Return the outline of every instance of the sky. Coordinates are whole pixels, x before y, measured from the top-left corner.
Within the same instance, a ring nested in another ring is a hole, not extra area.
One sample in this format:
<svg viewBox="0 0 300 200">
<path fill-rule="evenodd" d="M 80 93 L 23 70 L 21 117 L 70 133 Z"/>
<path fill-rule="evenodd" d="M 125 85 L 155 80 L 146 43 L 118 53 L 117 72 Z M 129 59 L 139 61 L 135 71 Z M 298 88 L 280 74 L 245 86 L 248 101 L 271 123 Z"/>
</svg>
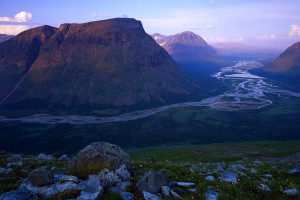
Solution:
<svg viewBox="0 0 300 200">
<path fill-rule="evenodd" d="M 147 34 L 159 33 L 165 35 L 170 35 L 186 31 L 191 31 L 201 36 L 209 43 L 238 43 L 284 49 L 296 42 L 300 41 L 300 0 L 169 0 L 109 0 L 13 0 L 1 0 L 0 15 L 0 34 L 11 34 L 15 35 L 27 29 L 42 25 L 49 25 L 57 27 L 61 24 L 66 23 L 81 23 L 119 17 L 125 17 L 134 18 L 141 21 Z"/>
</svg>

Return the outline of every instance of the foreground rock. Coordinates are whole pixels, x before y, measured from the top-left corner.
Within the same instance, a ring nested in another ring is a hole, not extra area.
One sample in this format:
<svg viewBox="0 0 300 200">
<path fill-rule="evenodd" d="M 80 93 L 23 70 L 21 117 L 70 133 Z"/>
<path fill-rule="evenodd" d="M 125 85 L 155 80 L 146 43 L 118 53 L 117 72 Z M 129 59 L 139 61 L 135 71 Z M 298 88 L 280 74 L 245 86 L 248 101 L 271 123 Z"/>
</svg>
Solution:
<svg viewBox="0 0 300 200">
<path fill-rule="evenodd" d="M 53 179 L 53 174 L 51 168 L 47 166 L 43 166 L 33 171 L 28 175 L 28 179 L 30 183 L 34 186 L 35 186 L 39 187 L 48 185 L 52 183 Z"/>
<path fill-rule="evenodd" d="M 162 199 L 157 196 L 148 192 L 144 191 L 143 194 L 145 200 L 160 200 Z"/>
<path fill-rule="evenodd" d="M 220 175 L 220 180 L 226 182 L 230 182 L 236 184 L 237 182 L 238 174 L 234 173 L 230 171 L 227 171 L 223 173 Z"/>
<path fill-rule="evenodd" d="M 207 190 L 207 191 L 204 196 L 204 200 L 218 200 L 219 193 L 216 192 L 211 190 Z"/>
<path fill-rule="evenodd" d="M 287 189 L 283 191 L 283 194 L 290 196 L 295 196 L 300 195 L 299 191 L 295 188 L 291 188 L 293 189 Z"/>
<path fill-rule="evenodd" d="M 288 174 L 290 174 L 300 176 L 300 165 L 297 166 L 289 171 Z"/>
<path fill-rule="evenodd" d="M 129 155 L 120 148 L 119 146 L 112 144 L 104 142 L 97 142 L 91 144 L 80 151 L 75 157 L 71 159 L 68 169 L 68 173 L 76 176 L 80 178 L 86 179 L 90 174 L 97 174 L 105 168 L 115 170 L 119 168 L 123 164 L 130 170 L 132 169 L 131 162 Z"/>
<path fill-rule="evenodd" d="M 167 186 L 168 184 L 168 177 L 165 170 L 160 170 L 159 172 L 151 171 L 149 171 L 137 182 L 136 187 L 140 193 L 143 193 L 145 191 L 151 193 L 157 193 L 159 192 L 161 187 L 163 186 Z"/>
<path fill-rule="evenodd" d="M 33 193 L 27 190 L 16 190 L 12 191 L 5 193 L 4 194 L 0 196 L 0 200 L 39 200 L 39 198 Z"/>
</svg>

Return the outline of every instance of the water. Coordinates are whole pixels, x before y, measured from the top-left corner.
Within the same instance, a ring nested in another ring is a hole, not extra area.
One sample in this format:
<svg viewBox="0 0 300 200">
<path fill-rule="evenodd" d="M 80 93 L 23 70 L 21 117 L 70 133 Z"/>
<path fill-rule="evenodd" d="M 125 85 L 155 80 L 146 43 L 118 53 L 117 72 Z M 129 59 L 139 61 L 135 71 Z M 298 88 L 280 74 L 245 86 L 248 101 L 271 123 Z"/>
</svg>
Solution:
<svg viewBox="0 0 300 200">
<path fill-rule="evenodd" d="M 147 117 L 172 108 L 185 107 L 197 107 L 202 106 L 209 107 L 212 109 L 227 111 L 234 111 L 242 109 L 260 109 L 273 103 L 268 97 L 268 94 L 274 94 L 279 97 L 284 96 L 291 96 L 300 98 L 300 93 L 298 93 L 286 90 L 282 90 L 275 86 L 267 82 L 267 79 L 249 73 L 250 68 L 251 69 L 263 67 L 261 63 L 254 61 L 240 61 L 233 66 L 222 68 L 221 71 L 212 75 L 214 77 L 225 83 L 230 85 L 230 89 L 222 94 L 196 102 L 190 102 L 174 104 L 150 109 L 136 111 L 112 117 L 98 117 L 90 116 L 68 115 L 61 116 L 41 115 L 37 115 L 14 118 L 10 118 L 0 117 L 1 122 L 18 121 L 28 123 L 37 123 L 56 124 L 60 123 L 79 124 L 90 124 L 116 122 L 134 120 Z"/>
</svg>

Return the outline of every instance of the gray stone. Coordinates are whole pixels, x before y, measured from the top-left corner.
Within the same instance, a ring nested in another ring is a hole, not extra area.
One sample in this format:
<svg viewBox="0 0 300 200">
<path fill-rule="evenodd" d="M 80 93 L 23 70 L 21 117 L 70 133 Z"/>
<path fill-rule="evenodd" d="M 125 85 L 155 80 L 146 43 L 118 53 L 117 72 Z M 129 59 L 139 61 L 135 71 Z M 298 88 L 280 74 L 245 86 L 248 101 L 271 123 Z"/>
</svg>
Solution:
<svg viewBox="0 0 300 200">
<path fill-rule="evenodd" d="M 21 160 L 23 159 L 21 154 L 16 154 L 12 155 L 9 159 L 8 157 L 8 160 L 12 160 L 16 161 Z"/>
<path fill-rule="evenodd" d="M 261 177 L 261 181 L 265 183 L 269 183 L 269 180 L 262 178 Z"/>
<path fill-rule="evenodd" d="M 230 171 L 225 171 L 225 172 L 221 174 L 219 178 L 221 181 L 234 183 L 235 185 L 237 182 L 238 174 L 234 173 Z"/>
<path fill-rule="evenodd" d="M 178 193 L 177 193 L 173 190 L 170 191 L 170 192 L 172 196 L 176 199 L 182 199 Z"/>
<path fill-rule="evenodd" d="M 163 186 L 162 185 L 161 190 L 163 197 L 167 197 L 170 196 L 170 192 L 171 190 L 169 186 Z"/>
<path fill-rule="evenodd" d="M 122 181 L 130 181 L 131 177 L 130 174 L 125 165 L 121 165 L 115 172 L 116 176 L 117 174 L 121 180 Z"/>
<path fill-rule="evenodd" d="M 250 172 L 253 174 L 257 174 L 257 170 L 253 168 L 251 168 Z"/>
<path fill-rule="evenodd" d="M 8 168 L 18 166 L 22 166 L 23 164 L 23 162 L 11 162 L 13 163 L 8 163 L 7 166 Z"/>
<path fill-rule="evenodd" d="M 51 155 L 40 154 L 34 159 L 39 160 L 49 160 L 47 161 L 56 160 L 54 159 L 56 158 Z"/>
<path fill-rule="evenodd" d="M 184 182 L 177 182 L 176 184 L 181 187 L 188 187 L 196 185 L 194 184 L 196 183 Z"/>
<path fill-rule="evenodd" d="M 121 191 L 118 193 L 122 196 L 123 200 L 137 200 L 137 198 L 131 193 L 123 191 Z"/>
<path fill-rule="evenodd" d="M 58 159 L 61 160 L 69 160 L 69 157 L 67 155 L 63 155 Z"/>
<path fill-rule="evenodd" d="M 117 176 L 114 172 L 107 170 L 109 169 L 104 169 L 98 174 L 98 178 L 102 187 L 106 188 L 113 187 L 117 185 L 121 182 L 121 180 L 118 175 Z"/>
<path fill-rule="evenodd" d="M 14 171 L 10 168 L 6 169 L 2 168 L 0 168 L 0 174 L 8 174 L 12 172 Z"/>
<path fill-rule="evenodd" d="M 245 166 L 241 164 L 234 164 L 230 165 L 227 169 L 227 170 L 232 171 L 246 170 Z"/>
<path fill-rule="evenodd" d="M 299 165 L 295 167 L 289 171 L 288 170 L 288 174 L 290 174 L 300 176 L 300 165 Z"/>
<path fill-rule="evenodd" d="M 63 176 L 59 177 L 58 181 L 61 183 L 69 182 L 78 183 L 79 182 L 77 177 L 76 176 L 68 175 L 61 175 Z"/>
<path fill-rule="evenodd" d="M 160 200 L 162 199 L 157 196 L 148 192 L 144 191 L 143 190 L 143 195 L 145 200 Z"/>
<path fill-rule="evenodd" d="M 219 195 L 220 194 L 216 192 L 211 190 L 207 190 L 204 196 L 204 200 L 217 200 Z"/>
<path fill-rule="evenodd" d="M 204 180 L 209 181 L 215 181 L 215 180 L 214 176 L 208 176 L 204 178 L 206 179 Z"/>
<path fill-rule="evenodd" d="M 262 176 L 266 177 L 271 178 L 272 178 L 272 175 L 270 174 L 266 174 Z"/>
<path fill-rule="evenodd" d="M 296 196 L 300 194 L 298 190 L 295 188 L 290 188 L 292 189 L 287 189 L 283 191 L 283 194 L 290 196 Z"/>
<path fill-rule="evenodd" d="M 112 170 L 118 169 L 123 163 L 130 172 L 132 169 L 131 161 L 129 155 L 120 148 L 119 146 L 112 144 L 104 142 L 97 142 L 89 145 L 80 151 L 76 156 L 72 158 L 68 167 L 68 173 L 84 179 L 88 177 L 91 174 L 98 174 L 102 170 L 106 168 Z"/>
<path fill-rule="evenodd" d="M 261 184 L 258 186 L 259 190 L 264 191 L 271 192 L 271 191 L 268 186 L 264 185 L 265 184 Z"/>
<path fill-rule="evenodd" d="M 81 195 L 76 199 L 83 200 L 93 200 L 100 199 L 104 192 L 104 190 L 102 186 L 101 187 L 100 182 L 97 176 L 95 175 L 90 175 L 88 179 L 89 180 L 84 181 L 80 183 L 79 184 L 79 185 L 82 189 Z"/>
<path fill-rule="evenodd" d="M 257 165 L 262 165 L 262 162 L 260 161 L 255 161 L 254 163 Z"/>
<path fill-rule="evenodd" d="M 51 184 L 53 180 L 53 174 L 51 168 L 47 166 L 43 166 L 35 170 L 30 173 L 29 172 L 28 179 L 29 181 L 32 185 L 40 187 L 43 186 Z"/>
<path fill-rule="evenodd" d="M 196 188 L 192 188 L 187 190 L 190 192 L 195 193 L 197 192 L 197 189 Z"/>
<path fill-rule="evenodd" d="M 136 185 L 136 187 L 141 194 L 144 191 L 152 193 L 156 193 L 160 191 L 161 186 L 165 186 L 168 185 L 168 178 L 165 170 L 161 170 L 158 172 L 153 171 L 149 171 L 141 178 L 140 178 Z"/>
<path fill-rule="evenodd" d="M 190 170 L 190 172 L 194 173 L 195 172 L 199 172 L 201 168 L 194 164 L 192 164 L 189 170 Z"/>
<path fill-rule="evenodd" d="M 15 190 L 13 191 L 7 192 L 3 194 L 0 196 L 0 200 L 39 200 L 39 198 L 33 193 L 27 190 Z"/>
</svg>

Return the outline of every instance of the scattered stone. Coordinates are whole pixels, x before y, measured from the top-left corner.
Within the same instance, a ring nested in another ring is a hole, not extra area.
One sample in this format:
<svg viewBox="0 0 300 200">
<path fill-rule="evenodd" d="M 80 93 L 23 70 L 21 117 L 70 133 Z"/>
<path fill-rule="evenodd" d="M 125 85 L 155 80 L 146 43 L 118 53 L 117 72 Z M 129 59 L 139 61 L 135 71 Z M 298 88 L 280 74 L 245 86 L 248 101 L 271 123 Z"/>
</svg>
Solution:
<svg viewBox="0 0 300 200">
<path fill-rule="evenodd" d="M 142 168 L 144 166 L 140 164 L 139 167 Z"/>
<path fill-rule="evenodd" d="M 232 171 L 246 170 L 245 166 L 241 164 L 234 164 L 230 165 L 227 169 L 227 170 Z"/>
<path fill-rule="evenodd" d="M 160 200 L 162 199 L 157 196 L 148 192 L 144 191 L 143 190 L 143 195 L 145 200 Z"/>
<path fill-rule="evenodd" d="M 8 168 L 16 166 L 22 166 L 23 164 L 23 162 L 11 162 L 13 163 L 8 163 L 7 166 Z"/>
<path fill-rule="evenodd" d="M 14 171 L 10 168 L 6 169 L 2 168 L 0 168 L 0 174 L 8 174 L 12 172 Z"/>
<path fill-rule="evenodd" d="M 221 181 L 234 183 L 235 185 L 237 182 L 238 174 L 234 173 L 230 171 L 225 171 L 227 172 L 222 173 L 219 178 Z"/>
<path fill-rule="evenodd" d="M 166 186 L 162 186 L 161 189 L 161 190 L 163 197 L 167 197 L 170 196 L 170 191 L 171 191 L 170 187 Z"/>
<path fill-rule="evenodd" d="M 193 189 L 188 189 L 189 192 L 196 193 L 197 191 L 197 189 L 195 188 L 191 188 Z"/>
<path fill-rule="evenodd" d="M 0 196 L 0 200 L 39 200 L 39 198 L 33 193 L 27 190 L 15 190 L 13 191 L 7 192 L 3 194 Z"/>
<path fill-rule="evenodd" d="M 62 155 L 59 159 L 60 161 L 63 160 L 69 160 L 69 157 L 66 155 Z"/>
<path fill-rule="evenodd" d="M 58 181 L 61 183 L 69 182 L 78 183 L 79 182 L 77 177 L 76 176 L 68 175 L 61 175 L 63 176 L 59 177 Z"/>
<path fill-rule="evenodd" d="M 206 179 L 204 180 L 209 181 L 215 181 L 215 180 L 214 176 L 208 176 L 204 178 Z"/>
<path fill-rule="evenodd" d="M 271 192 L 271 191 L 268 186 L 264 185 L 265 184 L 260 184 L 258 188 L 260 189 L 258 190 L 264 191 Z"/>
<path fill-rule="evenodd" d="M 153 163 L 157 163 L 157 161 L 153 158 L 145 158 L 141 161 Z"/>
<path fill-rule="evenodd" d="M 296 196 L 300 194 L 298 190 L 295 188 L 291 188 L 293 189 L 287 189 L 283 191 L 283 194 L 290 196 Z"/>
<path fill-rule="evenodd" d="M 183 182 L 177 182 L 176 184 L 181 187 L 189 187 L 195 185 L 195 183 Z"/>
<path fill-rule="evenodd" d="M 290 174 L 300 176 L 300 165 L 297 166 L 289 171 L 288 170 L 288 174 Z"/>
<path fill-rule="evenodd" d="M 250 172 L 253 174 L 257 174 L 257 170 L 253 168 L 251 168 Z"/>
<path fill-rule="evenodd" d="M 130 174 L 125 165 L 121 165 L 115 172 L 117 176 L 118 175 L 122 182 L 123 181 L 130 181 L 131 176 L 130 175 Z"/>
<path fill-rule="evenodd" d="M 98 174 L 98 178 L 99 180 L 101 185 L 105 188 L 113 187 L 114 186 L 118 185 L 121 181 L 119 177 L 120 176 L 117 176 L 114 172 L 107 170 L 109 169 L 104 169 Z"/>
<path fill-rule="evenodd" d="M 135 196 L 131 193 L 123 191 L 121 191 L 118 193 L 122 196 L 123 200 L 137 200 Z"/>
<path fill-rule="evenodd" d="M 270 174 L 266 174 L 262 176 L 266 177 L 271 178 L 272 178 L 272 175 Z"/>
<path fill-rule="evenodd" d="M 39 160 L 49 160 L 47 161 L 56 160 L 54 159 L 56 158 L 51 155 L 40 154 L 34 159 Z"/>
<path fill-rule="evenodd" d="M 149 171 L 137 182 L 136 187 L 141 194 L 144 191 L 152 193 L 156 193 L 160 191 L 161 186 L 165 186 L 168 185 L 168 178 L 165 170 L 160 170 L 159 172 L 151 171 Z"/>
<path fill-rule="evenodd" d="M 79 183 L 79 185 L 82 189 L 81 195 L 76 199 L 83 200 L 94 200 L 99 198 L 100 199 L 104 192 L 104 190 L 103 188 L 100 184 L 100 182 L 97 176 L 95 175 L 90 175 L 88 179 L 89 180 L 84 181 Z"/>
<path fill-rule="evenodd" d="M 262 165 L 262 162 L 260 161 L 255 161 L 254 163 L 257 165 Z"/>
<path fill-rule="evenodd" d="M 207 190 L 204 196 L 204 200 L 217 200 L 218 198 L 219 193 L 216 192 L 211 190 Z"/>
<path fill-rule="evenodd" d="M 240 176 L 248 177 L 246 173 L 239 171 L 236 173 Z"/>
<path fill-rule="evenodd" d="M 80 151 L 76 156 L 72 158 L 68 167 L 68 173 L 84 179 L 88 177 L 91 174 L 98 174 L 102 170 L 106 168 L 109 169 L 114 170 L 118 169 L 120 165 L 124 164 L 128 170 L 132 170 L 131 160 L 128 154 L 122 150 L 119 146 L 112 144 L 104 142 L 97 142 L 89 145 Z"/>
<path fill-rule="evenodd" d="M 199 172 L 201 168 L 194 164 L 192 164 L 189 170 L 190 170 L 190 172 L 194 173 L 195 172 Z"/>
<path fill-rule="evenodd" d="M 21 154 L 16 154 L 12 155 L 9 159 L 8 157 L 8 160 L 22 160 L 23 159 Z"/>
<path fill-rule="evenodd" d="M 172 196 L 176 199 L 182 199 L 178 193 L 177 193 L 173 190 L 170 191 L 170 192 Z"/>
<path fill-rule="evenodd" d="M 265 183 L 269 183 L 270 181 L 266 179 L 262 178 L 261 177 L 261 181 Z"/>
<path fill-rule="evenodd" d="M 35 186 L 39 187 L 51 184 L 53 180 L 53 174 L 51 168 L 47 166 L 43 166 L 33 171 L 28 175 L 28 179 L 31 184 Z"/>
</svg>

